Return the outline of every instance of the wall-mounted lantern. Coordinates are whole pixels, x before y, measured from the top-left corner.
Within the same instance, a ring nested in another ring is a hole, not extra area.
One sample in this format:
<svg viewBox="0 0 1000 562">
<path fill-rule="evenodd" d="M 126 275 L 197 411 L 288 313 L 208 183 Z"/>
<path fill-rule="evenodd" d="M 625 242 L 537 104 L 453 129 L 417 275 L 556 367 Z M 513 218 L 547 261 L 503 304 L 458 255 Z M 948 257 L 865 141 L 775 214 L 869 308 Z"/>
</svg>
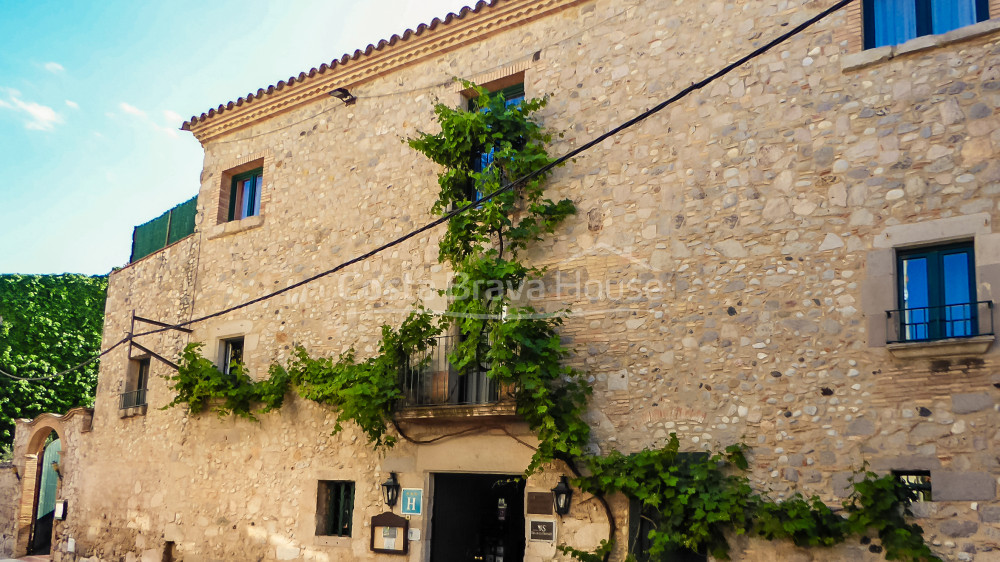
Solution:
<svg viewBox="0 0 1000 562">
<path fill-rule="evenodd" d="M 381 486 L 382 488 L 385 505 L 391 510 L 398 498 L 400 487 L 394 472 L 392 472 L 389 477 Z"/>
<path fill-rule="evenodd" d="M 553 497 L 556 513 L 561 516 L 566 514 L 569 512 L 572 494 L 572 490 L 567 481 L 567 478 L 564 474 L 560 479 L 559 483 L 552 490 Z"/>
<path fill-rule="evenodd" d="M 358 99 L 345 88 L 341 87 L 342 88 L 337 88 L 328 94 L 333 97 L 337 98 L 345 103 L 345 105 L 350 105 L 354 104 Z"/>
</svg>

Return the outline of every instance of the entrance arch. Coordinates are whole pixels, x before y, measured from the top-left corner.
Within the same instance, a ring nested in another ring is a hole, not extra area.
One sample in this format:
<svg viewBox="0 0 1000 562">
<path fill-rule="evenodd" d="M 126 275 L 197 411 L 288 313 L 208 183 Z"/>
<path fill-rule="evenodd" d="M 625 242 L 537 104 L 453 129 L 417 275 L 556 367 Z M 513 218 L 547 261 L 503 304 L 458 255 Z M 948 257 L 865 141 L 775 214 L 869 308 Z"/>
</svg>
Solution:
<svg viewBox="0 0 1000 562">
<path fill-rule="evenodd" d="M 62 462 L 66 455 L 67 437 L 66 420 L 78 412 L 90 413 L 81 409 L 73 409 L 64 416 L 42 414 L 30 422 L 19 420 L 18 431 L 27 430 L 29 434 L 23 452 L 23 463 L 21 467 L 21 496 L 17 513 L 17 540 L 15 550 L 15 556 L 49 553 L 54 537 L 54 511 L 56 501 L 61 497 Z"/>
</svg>

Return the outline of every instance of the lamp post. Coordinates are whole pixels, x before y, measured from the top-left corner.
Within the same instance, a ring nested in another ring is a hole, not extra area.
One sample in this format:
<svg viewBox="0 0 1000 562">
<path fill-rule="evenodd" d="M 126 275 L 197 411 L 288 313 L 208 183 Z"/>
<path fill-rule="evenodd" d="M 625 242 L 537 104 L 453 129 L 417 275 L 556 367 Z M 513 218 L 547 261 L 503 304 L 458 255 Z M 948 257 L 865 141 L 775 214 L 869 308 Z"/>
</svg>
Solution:
<svg viewBox="0 0 1000 562">
<path fill-rule="evenodd" d="M 398 498 L 400 487 L 394 472 L 392 472 L 387 480 L 381 484 L 384 502 L 389 508 L 391 510 L 395 504 Z"/>
<path fill-rule="evenodd" d="M 556 513 L 561 516 L 567 514 L 569 511 L 572 494 L 572 490 L 567 481 L 567 478 L 564 474 L 560 479 L 559 483 L 552 490 Z"/>
</svg>

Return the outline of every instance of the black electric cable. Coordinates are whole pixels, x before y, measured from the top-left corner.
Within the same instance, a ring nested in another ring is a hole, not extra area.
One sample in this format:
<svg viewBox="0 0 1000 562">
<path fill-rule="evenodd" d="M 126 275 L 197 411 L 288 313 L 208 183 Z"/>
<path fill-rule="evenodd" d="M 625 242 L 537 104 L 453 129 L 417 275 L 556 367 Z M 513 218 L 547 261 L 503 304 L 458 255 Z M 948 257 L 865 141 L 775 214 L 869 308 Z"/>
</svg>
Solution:
<svg viewBox="0 0 1000 562">
<path fill-rule="evenodd" d="M 488 200 L 513 189 L 517 186 L 539 175 L 547 172 L 624 130 L 644 120 L 692 93 L 701 89 L 753 59 L 765 53 L 847 5 L 856 0 L 841 0 L 837 3 L 704 79 L 691 85 L 664 101 L 617 126 L 609 131 L 570 151 L 552 162 L 509 183 L 475 202 L 471 202 L 444 215 L 419 228 L 334 267 L 283 288 L 228 308 L 164 328 L 138 333 L 135 337 L 159 333 L 172 329 L 187 326 L 230 313 L 274 297 L 344 269 L 415 237 Z"/>
<path fill-rule="evenodd" d="M 460 207 L 419 228 L 339 265 L 283 288 L 228 308 L 177 324 L 132 335 L 136 337 L 155 334 L 187 326 L 230 313 L 274 297 L 344 269 L 349 266 L 367 259 L 448 221 L 453 217 L 481 204 L 482 200 L 488 200 L 508 191 L 525 182 L 560 165 L 609 138 L 638 123 L 694 92 L 701 89 L 746 63 L 760 56 L 856 0 L 840 0 L 835 4 L 753 51 L 706 78 L 691 85 L 664 101 L 558 158 L 552 162 L 520 178 L 509 183 L 479 200 Z M 54 376 L 19 380 L 43 380 L 54 378 L 97 359 L 128 340 L 126 338 L 87 362 Z M 17 378 L 7 373 L 0 371 L 1 375 Z"/>
<path fill-rule="evenodd" d="M 130 337 L 126 337 L 114 344 L 97 355 L 90 358 L 79 364 L 52 375 L 41 377 L 22 377 L 12 374 L 0 369 L 0 375 L 16 380 L 32 382 L 46 380 L 50 380 L 64 376 L 68 373 L 81 368 L 99 359 L 121 345 L 129 341 Z"/>
</svg>

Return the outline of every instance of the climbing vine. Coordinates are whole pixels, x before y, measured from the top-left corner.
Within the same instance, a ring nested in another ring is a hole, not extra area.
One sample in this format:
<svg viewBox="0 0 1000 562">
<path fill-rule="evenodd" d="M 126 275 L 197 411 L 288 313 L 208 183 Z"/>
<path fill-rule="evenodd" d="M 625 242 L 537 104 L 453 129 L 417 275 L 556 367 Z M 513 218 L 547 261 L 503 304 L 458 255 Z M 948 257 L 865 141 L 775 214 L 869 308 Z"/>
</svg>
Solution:
<svg viewBox="0 0 1000 562">
<path fill-rule="evenodd" d="M 888 560 L 938 560 L 923 541 L 921 528 L 906 521 L 911 492 L 893 477 L 859 472 L 841 515 L 817 498 L 798 495 L 778 502 L 753 491 L 746 473 L 749 466 L 744 445 L 733 445 L 716 454 L 682 454 L 675 434 L 663 448 L 626 455 L 616 451 L 604 456 L 589 454 L 590 426 L 583 418 L 592 391 L 583 374 L 565 364 L 570 351 L 559 341 L 560 313 L 538 310 L 518 299 L 526 284 L 543 276 L 544 270 L 520 262 L 519 253 L 551 233 L 576 210 L 572 200 L 553 201 L 544 197 L 545 167 L 554 162 L 544 149 L 553 137 L 531 118 L 548 100 L 535 98 L 515 105 L 468 82 L 476 110 L 464 111 L 441 104 L 434 106 L 440 132 L 418 134 L 405 142 L 440 166 L 439 193 L 431 211 L 442 216 L 452 209 L 473 205 L 450 219 L 439 244 L 439 261 L 450 266 L 455 280 L 443 293 L 448 303 L 446 314 L 436 316 L 421 308 L 408 316 L 398 329 L 383 325 L 377 354 L 360 362 L 352 349 L 335 358 L 311 358 L 305 349 L 297 348 L 286 365 L 272 364 L 267 380 L 253 381 L 240 366 L 226 377 L 200 354 L 200 343 L 185 348 L 177 375 L 170 377 L 176 396 L 169 406 L 186 403 L 192 413 L 208 410 L 250 418 L 279 407 L 289 391 L 337 409 L 337 432 L 349 421 L 357 425 L 375 447 L 393 446 L 395 438 L 388 429 L 401 394 L 398 376 L 414 357 L 421 357 L 446 332 L 461 336 L 448 359 L 462 376 L 481 371 L 511 392 L 518 412 L 540 441 L 526 472 L 530 474 L 553 460 L 564 461 L 577 476 L 573 484 L 599 498 L 618 492 L 636 500 L 647 523 L 650 559 L 684 548 L 727 560 L 731 533 L 789 540 L 800 546 L 826 547 L 842 542 L 849 536 L 876 533 Z M 607 561 L 614 546 L 613 536 L 592 553 L 561 545 L 559 550 L 583 562 Z M 487 198 L 512 181 L 519 180 L 512 187 Z"/>
</svg>

